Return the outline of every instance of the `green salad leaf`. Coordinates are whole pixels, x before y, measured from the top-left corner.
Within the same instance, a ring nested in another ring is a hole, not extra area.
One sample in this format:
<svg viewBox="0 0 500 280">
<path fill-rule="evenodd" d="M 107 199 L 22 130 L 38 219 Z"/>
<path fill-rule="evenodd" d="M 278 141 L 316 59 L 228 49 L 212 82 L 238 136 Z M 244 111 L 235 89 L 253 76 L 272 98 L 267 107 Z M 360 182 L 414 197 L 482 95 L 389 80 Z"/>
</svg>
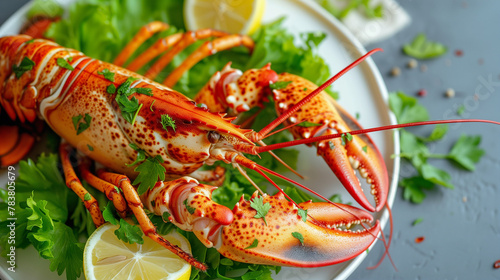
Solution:
<svg viewBox="0 0 500 280">
<path fill-rule="evenodd" d="M 428 59 L 437 57 L 442 55 L 446 53 L 447 49 L 444 45 L 440 43 L 427 40 L 426 35 L 421 33 L 415 37 L 411 43 L 404 45 L 403 50 L 406 55 L 419 59 Z"/>
</svg>

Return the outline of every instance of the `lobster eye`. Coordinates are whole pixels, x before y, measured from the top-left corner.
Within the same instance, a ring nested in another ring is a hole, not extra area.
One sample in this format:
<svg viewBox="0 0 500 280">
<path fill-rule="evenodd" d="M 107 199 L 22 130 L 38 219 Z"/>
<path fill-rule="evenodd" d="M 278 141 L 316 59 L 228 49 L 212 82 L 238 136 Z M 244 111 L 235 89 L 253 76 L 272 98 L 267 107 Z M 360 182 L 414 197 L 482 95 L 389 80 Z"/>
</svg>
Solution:
<svg viewBox="0 0 500 280">
<path fill-rule="evenodd" d="M 218 132 L 214 131 L 209 131 L 207 135 L 207 137 L 210 143 L 214 144 L 218 142 L 221 136 Z"/>
</svg>

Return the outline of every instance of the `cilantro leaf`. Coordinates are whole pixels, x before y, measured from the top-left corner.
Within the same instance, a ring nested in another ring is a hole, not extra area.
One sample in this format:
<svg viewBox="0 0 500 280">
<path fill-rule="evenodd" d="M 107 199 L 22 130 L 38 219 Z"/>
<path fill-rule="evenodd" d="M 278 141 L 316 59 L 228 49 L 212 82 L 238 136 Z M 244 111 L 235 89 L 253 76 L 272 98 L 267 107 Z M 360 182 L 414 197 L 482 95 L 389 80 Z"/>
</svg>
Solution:
<svg viewBox="0 0 500 280">
<path fill-rule="evenodd" d="M 262 218 L 264 221 L 267 226 L 267 221 L 265 220 L 265 216 L 266 216 L 268 212 L 272 207 L 269 202 L 268 202 L 264 204 L 263 199 L 264 201 L 264 197 L 260 196 L 262 197 L 256 197 L 250 202 L 250 206 L 255 210 L 257 211 L 257 214 L 253 217 L 256 218 Z"/>
<path fill-rule="evenodd" d="M 399 92 L 389 94 L 389 104 L 390 108 L 395 115 L 399 124 L 406 123 L 423 121 L 427 121 L 429 118 L 427 110 L 419 104 L 417 99 L 413 97 L 407 96 L 403 92 Z"/>
<path fill-rule="evenodd" d="M 166 114 L 162 114 L 161 117 L 161 123 L 164 130 L 168 131 L 167 128 L 170 127 L 172 128 L 175 133 L 175 131 L 176 127 L 175 122 L 170 116 Z"/>
<path fill-rule="evenodd" d="M 352 141 L 353 137 L 350 133 L 343 133 L 341 136 L 341 142 L 342 146 L 345 146 L 347 143 L 348 142 Z"/>
<path fill-rule="evenodd" d="M 18 79 L 26 72 L 30 70 L 32 70 L 36 63 L 27 57 L 24 57 L 20 64 L 21 65 L 13 65 L 13 72 L 14 72 L 17 79 Z"/>
<path fill-rule="evenodd" d="M 427 180 L 420 176 L 414 176 L 416 177 L 405 178 L 400 181 L 399 185 L 404 189 L 403 194 L 404 199 L 412 201 L 414 203 L 421 203 L 425 199 L 426 195 L 423 191 L 425 189 L 429 190 L 434 188 L 434 183 Z"/>
<path fill-rule="evenodd" d="M 90 127 L 91 122 L 92 118 L 87 112 L 85 115 L 86 116 L 80 115 L 72 117 L 72 121 L 75 129 L 77 131 L 77 135 L 78 135 Z"/>
<path fill-rule="evenodd" d="M 59 57 L 56 61 L 58 65 L 59 66 L 68 70 L 73 71 L 74 69 L 74 68 L 68 61 L 63 58 Z"/>
<path fill-rule="evenodd" d="M 110 80 L 108 81 L 114 82 L 115 80 L 114 78 L 115 74 L 116 73 L 112 72 L 107 68 L 106 68 L 101 71 L 96 72 L 100 75 L 103 75 L 105 79 Z"/>
<path fill-rule="evenodd" d="M 256 248 L 258 245 L 258 240 L 256 239 L 254 239 L 252 243 L 248 247 L 244 248 L 247 249 Z"/>
<path fill-rule="evenodd" d="M 421 33 L 415 37 L 411 43 L 404 45 L 403 50 L 406 55 L 419 59 L 428 59 L 440 56 L 446 53 L 447 49 L 444 45 L 436 42 L 428 41 L 425 34 Z"/>
<path fill-rule="evenodd" d="M 161 163 L 163 163 L 162 157 L 158 155 L 154 157 L 149 157 L 142 163 L 137 167 L 134 170 L 140 174 L 136 178 L 133 183 L 134 185 L 139 184 L 137 190 L 140 195 L 144 193 L 149 189 L 152 189 L 158 180 L 165 180 L 165 174 L 166 170 Z"/>
<path fill-rule="evenodd" d="M 461 166 L 466 169 L 470 171 L 475 171 L 475 165 L 481 158 L 486 152 L 482 149 L 478 148 L 481 141 L 481 136 L 470 136 L 462 135 L 457 141 L 452 148 L 448 156 L 448 158 Z"/>
</svg>

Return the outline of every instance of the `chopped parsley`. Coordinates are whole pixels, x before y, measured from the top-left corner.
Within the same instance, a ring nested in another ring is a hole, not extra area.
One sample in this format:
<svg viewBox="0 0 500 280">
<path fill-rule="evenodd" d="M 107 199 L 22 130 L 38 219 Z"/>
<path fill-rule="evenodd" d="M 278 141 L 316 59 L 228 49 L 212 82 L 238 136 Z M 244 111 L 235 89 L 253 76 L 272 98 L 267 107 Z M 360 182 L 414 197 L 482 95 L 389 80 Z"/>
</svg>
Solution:
<svg viewBox="0 0 500 280">
<path fill-rule="evenodd" d="M 105 79 L 109 80 L 109 81 L 113 82 L 116 80 L 114 79 L 115 73 L 110 71 L 110 70 L 106 68 L 101 71 L 96 72 L 100 75 L 103 75 Z"/>
<path fill-rule="evenodd" d="M 253 217 L 256 218 L 262 218 L 267 226 L 267 222 L 265 218 L 268 212 L 272 207 L 269 202 L 265 203 L 266 204 L 263 203 L 264 197 L 260 196 L 262 197 L 256 197 L 250 202 L 250 206 L 255 210 L 257 211 L 257 214 Z"/>
<path fill-rule="evenodd" d="M 80 115 L 72 117 L 72 121 L 75 129 L 77 131 L 77 135 L 78 135 L 90 127 L 91 122 L 92 118 L 87 112 L 85 115 L 86 116 Z"/>
<path fill-rule="evenodd" d="M 111 85 L 108 85 L 106 89 L 107 93 L 111 94 L 115 94 L 116 92 L 116 86 L 113 84 L 109 84 Z"/>
<path fill-rule="evenodd" d="M 169 221 L 169 219 L 171 215 L 170 213 L 165 211 L 165 212 L 162 213 L 162 219 L 165 221 Z M 153 200 L 152 202 L 154 202 Z M 154 205 L 153 207 L 155 207 Z"/>
<path fill-rule="evenodd" d="M 342 146 L 345 146 L 347 143 L 348 142 L 352 141 L 353 137 L 350 133 L 343 133 L 341 136 L 341 142 Z"/>
<path fill-rule="evenodd" d="M 169 115 L 165 114 L 164 114 L 162 115 L 161 116 L 161 123 L 164 130 L 168 131 L 168 127 L 170 127 L 173 129 L 174 133 L 176 128 L 175 121 Z"/>
<path fill-rule="evenodd" d="M 414 226 L 422 222 L 423 220 L 423 218 L 418 218 L 414 220 L 412 224 Z"/>
<path fill-rule="evenodd" d="M 87 144 L 87 146 L 89 150 L 90 151 L 94 151 L 94 149 L 91 145 Z"/>
<path fill-rule="evenodd" d="M 150 111 L 153 112 L 154 112 L 153 108 L 153 104 L 154 104 L 156 100 L 153 100 L 153 101 L 150 106 Z"/>
<path fill-rule="evenodd" d="M 72 65 L 70 65 L 68 61 L 63 58 L 59 57 L 56 61 L 59 66 L 66 69 L 71 70 L 71 71 L 75 69 L 74 68 Z"/>
<path fill-rule="evenodd" d="M 91 196 L 90 193 L 86 193 L 84 196 L 84 201 L 87 201 L 91 200 Z"/>
<path fill-rule="evenodd" d="M 367 153 L 368 151 L 368 146 L 366 145 L 362 147 L 363 152 Z"/>
<path fill-rule="evenodd" d="M 27 57 L 24 57 L 19 66 L 15 65 L 13 65 L 13 71 L 18 79 L 26 72 L 30 70 L 32 70 L 36 63 Z"/>
</svg>

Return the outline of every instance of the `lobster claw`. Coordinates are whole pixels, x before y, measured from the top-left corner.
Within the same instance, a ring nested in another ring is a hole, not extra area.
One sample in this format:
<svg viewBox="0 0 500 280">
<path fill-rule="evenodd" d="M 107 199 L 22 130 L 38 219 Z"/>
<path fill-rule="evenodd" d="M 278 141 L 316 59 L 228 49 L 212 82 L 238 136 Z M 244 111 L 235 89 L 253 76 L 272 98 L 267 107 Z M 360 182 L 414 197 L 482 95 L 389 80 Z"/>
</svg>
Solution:
<svg viewBox="0 0 500 280">
<path fill-rule="evenodd" d="M 342 139 L 334 139 L 317 143 L 317 151 L 324 159 L 349 193 L 361 206 L 370 211 L 379 211 L 384 207 L 388 193 L 388 173 L 383 158 L 373 142 L 368 135 L 353 135 Z M 326 92 L 321 92 L 299 110 L 286 120 L 288 125 L 299 122 L 305 121 L 316 124 L 318 126 L 294 126 L 289 129 L 296 138 L 308 138 L 318 136 L 341 133 L 346 133 L 353 130 L 361 129 L 361 127 L 353 117 L 347 112 L 332 98 Z M 279 75 L 279 81 L 291 83 L 285 88 L 273 91 L 273 95 L 276 105 L 276 109 L 279 115 L 286 113 L 286 109 L 297 103 L 318 86 L 301 77 L 292 74 L 284 73 Z M 375 201 L 375 206 L 372 205 L 364 193 L 359 179 L 356 175 L 356 169 L 369 186 Z"/>
<path fill-rule="evenodd" d="M 234 221 L 221 229 L 219 241 L 214 243 L 214 247 L 223 255 L 234 260 L 259 264 L 310 267 L 324 266 L 342 262 L 355 257 L 366 250 L 376 238 L 380 228 L 377 221 L 374 226 L 367 226 L 373 219 L 369 213 L 351 206 L 338 204 L 305 202 L 299 205 L 307 212 L 307 219 L 304 221 L 302 216 L 298 214 L 298 208 L 281 194 L 272 196 L 263 195 L 262 205 L 268 203 L 271 207 L 265 218 L 255 218 L 257 212 L 250 204 L 251 202 L 242 198 L 233 210 L 234 216 Z M 362 224 L 359 231 L 351 231 L 347 229 L 356 224 Z M 258 196 L 256 192 L 251 198 L 254 199 Z"/>
</svg>

